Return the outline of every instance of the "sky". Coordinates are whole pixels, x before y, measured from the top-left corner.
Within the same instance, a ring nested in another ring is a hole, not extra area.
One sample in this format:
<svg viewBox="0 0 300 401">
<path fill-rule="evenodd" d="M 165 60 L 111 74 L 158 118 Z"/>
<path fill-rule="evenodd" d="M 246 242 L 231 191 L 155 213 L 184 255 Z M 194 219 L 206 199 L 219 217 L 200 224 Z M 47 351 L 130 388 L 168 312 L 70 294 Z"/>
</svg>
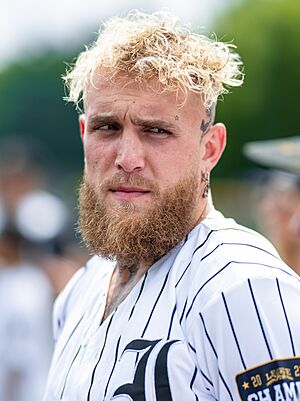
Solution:
<svg viewBox="0 0 300 401">
<path fill-rule="evenodd" d="M 2 0 L 0 16 L 0 66 L 4 66 L 16 59 L 28 54 L 34 54 L 46 47 L 61 49 L 74 46 L 82 43 L 83 37 L 87 37 L 88 33 L 92 34 L 102 21 L 113 15 L 125 15 L 129 10 L 136 8 L 145 11 L 154 11 L 165 9 L 172 11 L 184 22 L 189 24 L 193 27 L 198 26 L 209 29 L 211 22 L 234 0 L 111 0 Z"/>
</svg>

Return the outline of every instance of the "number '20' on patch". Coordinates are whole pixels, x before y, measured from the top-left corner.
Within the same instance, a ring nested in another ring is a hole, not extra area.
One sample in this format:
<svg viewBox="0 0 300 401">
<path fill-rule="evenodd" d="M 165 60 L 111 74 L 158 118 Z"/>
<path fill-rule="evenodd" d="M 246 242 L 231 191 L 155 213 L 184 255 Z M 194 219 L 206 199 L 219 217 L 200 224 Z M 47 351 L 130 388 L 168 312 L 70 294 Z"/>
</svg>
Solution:
<svg viewBox="0 0 300 401">
<path fill-rule="evenodd" d="M 236 381 L 239 393 L 242 401 L 300 401 L 300 357 L 294 358 L 273 360 L 265 364 L 260 365 L 242 372 L 236 376 Z"/>
</svg>

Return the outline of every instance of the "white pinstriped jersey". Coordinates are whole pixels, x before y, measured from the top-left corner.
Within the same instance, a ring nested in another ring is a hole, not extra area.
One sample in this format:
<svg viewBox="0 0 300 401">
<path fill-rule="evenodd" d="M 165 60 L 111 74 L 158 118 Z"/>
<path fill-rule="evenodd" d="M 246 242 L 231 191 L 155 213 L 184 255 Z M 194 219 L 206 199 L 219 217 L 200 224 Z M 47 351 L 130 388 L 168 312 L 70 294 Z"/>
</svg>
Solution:
<svg viewBox="0 0 300 401">
<path fill-rule="evenodd" d="M 299 277 L 282 262 L 271 244 L 260 235 L 237 224 L 231 219 L 225 219 L 219 212 L 212 210 L 206 219 L 191 231 L 185 240 L 153 265 L 114 312 L 101 324 L 107 292 L 114 264 L 94 256 L 84 268 L 77 272 L 58 299 L 55 308 L 55 333 L 56 345 L 44 401 L 106 401 L 110 400 L 127 401 L 226 401 L 235 400 L 300 401 L 300 292 Z"/>
</svg>

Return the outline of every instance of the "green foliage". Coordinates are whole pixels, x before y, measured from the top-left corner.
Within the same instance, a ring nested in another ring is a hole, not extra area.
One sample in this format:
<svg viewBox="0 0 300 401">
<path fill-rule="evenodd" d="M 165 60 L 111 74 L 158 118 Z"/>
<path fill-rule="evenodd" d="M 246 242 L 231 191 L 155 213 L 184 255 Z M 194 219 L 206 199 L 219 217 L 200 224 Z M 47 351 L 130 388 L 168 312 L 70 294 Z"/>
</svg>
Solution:
<svg viewBox="0 0 300 401">
<path fill-rule="evenodd" d="M 80 139 L 77 121 L 77 114 L 71 105 L 66 105 L 63 100 L 64 92 L 61 76 L 65 68 L 64 59 L 71 59 L 68 57 L 53 53 L 48 53 L 37 58 L 25 60 L 11 66 L 0 74 L 0 140 L 12 135 L 26 143 L 36 143 L 34 149 L 38 149 L 34 157 L 42 167 L 48 168 L 57 173 L 66 173 L 82 168 L 82 155 Z"/>
<path fill-rule="evenodd" d="M 299 109 L 300 81 L 299 77 L 300 51 L 299 41 L 300 35 L 300 0 L 249 0 L 239 4 L 236 8 L 232 9 L 216 23 L 217 34 L 220 39 L 228 42 L 232 41 L 237 47 L 245 66 L 245 82 L 242 88 L 235 89 L 218 105 L 217 119 L 224 122 L 228 129 L 228 147 L 219 166 L 216 170 L 216 174 L 220 176 L 239 176 L 250 164 L 241 153 L 242 144 L 248 141 L 288 136 L 299 134 Z"/>
</svg>

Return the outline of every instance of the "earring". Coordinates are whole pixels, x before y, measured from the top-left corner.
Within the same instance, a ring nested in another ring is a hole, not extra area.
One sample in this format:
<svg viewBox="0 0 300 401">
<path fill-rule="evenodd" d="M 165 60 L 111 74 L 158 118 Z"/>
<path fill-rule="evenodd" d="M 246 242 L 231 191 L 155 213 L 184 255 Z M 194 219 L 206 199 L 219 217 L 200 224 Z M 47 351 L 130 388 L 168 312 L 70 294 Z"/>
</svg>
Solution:
<svg viewBox="0 0 300 401">
<path fill-rule="evenodd" d="M 207 198 L 209 193 L 210 187 L 210 179 L 209 174 L 207 171 L 206 173 L 202 173 L 201 181 L 205 183 L 205 184 L 202 196 L 203 198 Z"/>
</svg>

